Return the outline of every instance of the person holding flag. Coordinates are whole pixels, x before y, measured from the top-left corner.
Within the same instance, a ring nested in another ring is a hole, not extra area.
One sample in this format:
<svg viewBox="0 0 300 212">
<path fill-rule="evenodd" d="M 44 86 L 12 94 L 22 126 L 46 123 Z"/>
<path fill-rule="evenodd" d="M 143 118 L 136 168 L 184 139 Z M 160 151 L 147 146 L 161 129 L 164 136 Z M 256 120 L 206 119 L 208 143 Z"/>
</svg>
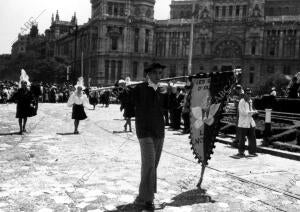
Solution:
<svg viewBox="0 0 300 212">
<path fill-rule="evenodd" d="M 131 97 L 135 108 L 136 126 L 136 133 L 140 144 L 141 156 L 141 178 L 139 188 L 139 193 L 134 202 L 135 206 L 145 209 L 152 210 L 155 208 L 153 201 L 154 199 L 154 195 L 157 191 L 157 169 L 163 147 L 165 132 L 164 133 L 165 128 L 163 112 L 163 99 L 159 89 L 158 83 L 162 76 L 162 72 L 165 66 L 158 63 L 154 63 L 144 70 L 146 75 L 147 81 L 138 85 L 132 90 Z"/>
</svg>

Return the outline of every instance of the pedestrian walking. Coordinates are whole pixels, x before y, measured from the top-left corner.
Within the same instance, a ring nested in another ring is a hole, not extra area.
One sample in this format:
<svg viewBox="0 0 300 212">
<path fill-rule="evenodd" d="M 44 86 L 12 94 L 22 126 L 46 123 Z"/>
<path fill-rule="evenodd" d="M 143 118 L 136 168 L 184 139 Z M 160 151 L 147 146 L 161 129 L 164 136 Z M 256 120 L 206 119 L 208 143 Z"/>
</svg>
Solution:
<svg viewBox="0 0 300 212">
<path fill-rule="evenodd" d="M 182 118 L 184 123 L 184 127 L 183 134 L 189 134 L 190 132 L 190 106 L 191 90 L 191 86 L 187 86 L 186 84 L 185 88 L 185 92 L 183 101 L 182 106 Z"/>
<path fill-rule="evenodd" d="M 121 104 L 120 108 L 120 112 L 124 110 L 123 116 L 126 121 L 125 125 L 124 126 L 124 130 L 126 133 L 127 129 L 127 125 L 129 128 L 129 132 L 132 132 L 131 118 L 135 116 L 134 107 L 134 106 L 130 98 L 130 88 L 126 86 L 126 82 L 123 80 L 119 80 L 119 84 L 120 88 L 122 88 L 118 97 L 118 100 L 119 98 Z"/>
<path fill-rule="evenodd" d="M 16 113 L 16 118 L 18 118 L 19 126 L 19 130 L 20 128 L 19 134 L 24 134 L 22 133 L 27 132 L 26 128 L 27 118 L 36 115 L 35 111 L 36 111 L 35 107 L 34 106 L 34 98 L 33 94 L 29 89 L 28 87 L 30 83 L 29 78 L 25 71 L 22 68 L 19 86 L 20 87 L 16 93 L 14 94 L 13 99 L 17 104 Z"/>
<path fill-rule="evenodd" d="M 40 84 L 32 83 L 30 89 L 31 93 L 32 92 L 34 99 L 34 106 L 35 110 L 33 111 L 33 115 L 37 115 L 38 106 L 39 100 L 39 98 L 42 94 L 41 89 L 39 85 Z"/>
<path fill-rule="evenodd" d="M 233 92 L 233 96 L 234 106 L 236 114 L 236 119 L 235 123 L 236 127 L 236 135 L 235 139 L 232 144 L 232 146 L 238 148 L 239 144 L 240 135 L 239 134 L 240 132 L 238 127 L 239 115 L 239 110 L 238 106 L 240 101 L 243 97 L 244 93 L 244 91 L 241 85 L 237 84 Z"/>
<path fill-rule="evenodd" d="M 174 120 L 173 127 L 175 130 L 179 130 L 181 125 L 181 121 L 182 107 L 182 103 L 184 99 L 184 95 L 181 92 L 181 88 L 177 87 L 176 89 L 176 93 L 174 105 L 173 104 L 174 108 Z"/>
<path fill-rule="evenodd" d="M 256 151 L 257 151 L 256 144 L 256 140 L 255 129 L 256 125 L 254 120 L 252 116 L 257 113 L 257 111 L 253 109 L 253 103 L 251 99 L 251 91 L 248 87 L 245 91 L 244 95 L 239 102 L 238 108 L 239 110 L 238 131 L 239 129 L 239 153 L 235 156 L 240 158 L 245 156 L 244 151 L 245 153 L 245 137 L 249 138 L 248 139 L 248 148 L 249 156 L 257 156 Z"/>
<path fill-rule="evenodd" d="M 163 146 L 165 134 L 165 129 L 163 111 L 163 97 L 162 99 L 158 87 L 158 83 L 162 76 L 162 71 L 166 67 L 158 63 L 153 63 L 147 68 L 145 70 L 147 81 L 133 88 L 132 95 L 132 99 L 134 100 L 136 123 L 136 133 L 139 140 L 141 153 L 141 178 L 139 188 L 139 193 L 133 204 L 141 208 L 153 210 L 155 207 L 153 203 L 154 195 L 157 191 L 157 170 Z"/>
<path fill-rule="evenodd" d="M 83 85 L 83 78 L 82 80 L 81 78 L 75 87 L 76 89 L 74 93 L 72 93 L 68 100 L 67 106 L 72 107 L 72 119 L 74 119 L 74 134 L 79 134 L 78 128 L 81 120 L 85 120 L 87 118 L 86 114 L 84 110 L 84 107 L 88 107 L 88 100 L 87 96 L 83 93 L 84 86 Z"/>
<path fill-rule="evenodd" d="M 89 97 L 89 101 L 92 106 L 93 104 L 93 109 L 95 110 L 97 103 L 98 105 L 98 100 L 97 93 L 98 92 L 95 91 L 91 92 L 91 93 Z"/>
</svg>

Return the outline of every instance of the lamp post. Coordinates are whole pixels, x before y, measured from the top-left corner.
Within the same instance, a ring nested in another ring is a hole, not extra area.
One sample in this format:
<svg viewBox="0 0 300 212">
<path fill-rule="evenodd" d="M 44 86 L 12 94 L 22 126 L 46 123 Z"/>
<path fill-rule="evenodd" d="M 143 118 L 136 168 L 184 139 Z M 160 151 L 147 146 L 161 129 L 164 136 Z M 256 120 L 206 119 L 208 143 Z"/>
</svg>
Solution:
<svg viewBox="0 0 300 212">
<path fill-rule="evenodd" d="M 70 79 L 69 78 L 70 70 L 71 66 L 70 65 L 66 67 L 67 69 L 67 81 L 68 83 Z"/>
<path fill-rule="evenodd" d="M 71 76 L 71 80 L 72 82 L 76 82 L 77 75 L 76 71 L 76 67 L 77 53 L 77 42 L 78 30 L 78 26 L 77 24 L 71 29 L 71 33 L 74 33 L 74 51 L 73 66 L 73 70 Z"/>
</svg>

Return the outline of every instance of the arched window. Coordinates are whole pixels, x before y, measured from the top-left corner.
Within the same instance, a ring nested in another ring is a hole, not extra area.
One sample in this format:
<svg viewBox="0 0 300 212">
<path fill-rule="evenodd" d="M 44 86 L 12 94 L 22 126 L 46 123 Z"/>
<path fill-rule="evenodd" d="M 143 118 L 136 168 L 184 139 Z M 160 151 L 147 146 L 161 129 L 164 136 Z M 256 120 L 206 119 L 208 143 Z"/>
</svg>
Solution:
<svg viewBox="0 0 300 212">
<path fill-rule="evenodd" d="M 272 16 L 274 15 L 274 9 L 275 8 L 271 7 L 269 9 L 269 15 Z"/>
<path fill-rule="evenodd" d="M 146 12 L 146 18 L 151 18 L 151 10 L 149 8 Z"/>
<path fill-rule="evenodd" d="M 219 16 L 219 6 L 216 6 L 215 9 L 215 17 L 218 18 Z"/>
<path fill-rule="evenodd" d="M 184 12 L 182 10 L 180 13 L 180 17 L 178 18 L 184 18 Z"/>
<path fill-rule="evenodd" d="M 135 10 L 135 14 L 136 16 L 140 16 L 140 14 L 141 12 L 139 7 L 136 7 Z"/>
<path fill-rule="evenodd" d="M 115 81 L 115 80 L 116 76 L 115 78 L 116 74 L 116 62 L 117 61 L 113 60 L 111 62 L 111 80 L 114 81 Z"/>
<path fill-rule="evenodd" d="M 289 7 L 285 7 L 284 11 L 284 15 L 289 15 Z"/>
<path fill-rule="evenodd" d="M 256 43 L 254 40 L 251 45 L 251 55 L 256 55 Z"/>
<path fill-rule="evenodd" d="M 112 44 L 111 49 L 114 50 L 118 50 L 118 38 L 117 37 L 113 37 L 111 38 Z"/>
<path fill-rule="evenodd" d="M 109 15 L 113 15 L 113 6 L 112 2 L 108 2 L 108 13 Z"/>
<path fill-rule="evenodd" d="M 279 15 L 283 15 L 283 12 L 281 7 L 280 7 L 276 10 L 278 10 L 277 13 Z"/>
<path fill-rule="evenodd" d="M 118 16 L 118 6 L 116 5 L 114 5 L 114 16 Z"/>
<path fill-rule="evenodd" d="M 229 16 L 232 17 L 233 13 L 233 6 L 231 6 L 233 5 L 229 6 Z"/>
<path fill-rule="evenodd" d="M 206 44 L 205 41 L 202 41 L 201 44 L 201 54 L 204 55 L 205 53 Z"/>
<path fill-rule="evenodd" d="M 240 6 L 238 4 L 236 7 L 236 16 L 239 17 L 240 15 Z"/>
<path fill-rule="evenodd" d="M 226 6 L 223 6 L 222 9 L 222 17 L 225 17 L 226 15 Z"/>
</svg>

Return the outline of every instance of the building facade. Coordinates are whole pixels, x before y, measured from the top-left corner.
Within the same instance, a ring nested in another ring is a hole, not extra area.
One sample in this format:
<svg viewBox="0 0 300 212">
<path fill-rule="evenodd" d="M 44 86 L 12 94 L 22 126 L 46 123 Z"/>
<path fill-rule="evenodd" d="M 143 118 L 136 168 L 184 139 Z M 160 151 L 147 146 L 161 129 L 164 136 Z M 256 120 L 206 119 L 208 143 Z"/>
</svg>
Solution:
<svg viewBox="0 0 300 212">
<path fill-rule="evenodd" d="M 141 80 L 144 76 L 144 68 L 153 61 L 157 61 L 167 65 L 165 77 L 181 76 L 188 74 L 188 58 L 190 41 L 191 23 L 194 22 L 192 73 L 232 70 L 234 68 L 243 68 L 243 85 L 251 87 L 256 87 L 263 84 L 266 79 L 271 75 L 278 73 L 289 75 L 296 73 L 300 67 L 300 1 L 290 0 L 172 0 L 170 7 L 170 20 L 155 20 L 153 16 L 155 0 L 91 0 L 92 12 L 90 20 L 85 24 L 70 32 L 62 34 L 56 38 L 54 55 L 72 58 L 73 76 L 75 78 L 83 74 L 86 81 L 92 85 L 110 85 L 120 78 L 130 76 L 132 80 Z"/>
<path fill-rule="evenodd" d="M 3 73 L 7 68 L 9 61 L 10 63 L 11 55 L 6 54 L 2 54 L 1 56 L 0 54 L 0 77 L 4 77 L 3 76 L 4 73 Z"/>
</svg>

